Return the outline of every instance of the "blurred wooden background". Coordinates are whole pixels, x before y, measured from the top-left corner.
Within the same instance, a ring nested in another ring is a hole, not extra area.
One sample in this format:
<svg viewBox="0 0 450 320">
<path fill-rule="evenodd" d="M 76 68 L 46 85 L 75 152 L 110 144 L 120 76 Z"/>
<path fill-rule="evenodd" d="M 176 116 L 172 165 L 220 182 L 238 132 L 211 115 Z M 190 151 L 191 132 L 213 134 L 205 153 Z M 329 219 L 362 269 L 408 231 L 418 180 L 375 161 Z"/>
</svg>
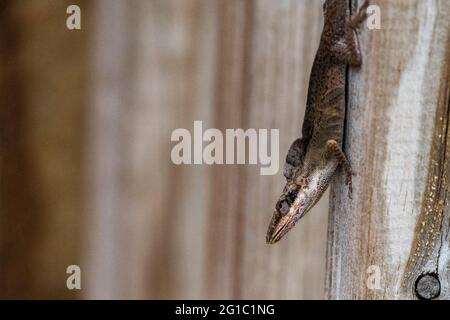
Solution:
<svg viewBox="0 0 450 320">
<path fill-rule="evenodd" d="M 78 294 L 66 289 L 66 266 L 80 263 L 81 241 L 84 237 L 82 184 L 85 174 L 83 168 L 84 164 L 83 145 L 85 141 L 85 119 L 90 111 L 85 101 L 88 90 L 88 31 L 70 32 L 65 27 L 67 1 L 0 1 L 0 142 L 0 298 L 65 298 L 74 297 Z M 81 7 L 87 3 L 79 1 Z"/>
<path fill-rule="evenodd" d="M 290 298 L 324 298 L 327 207 L 326 197 L 279 245 L 265 245 L 265 234 L 275 203 L 284 182 L 282 175 L 260 176 L 258 165 L 175 166 L 170 161 L 171 133 L 176 128 L 192 129 L 194 120 L 202 120 L 205 128 L 280 128 L 280 162 L 289 145 L 300 133 L 310 69 L 322 27 L 322 0 L 193 0 L 107 1 L 12 0 L 1 2 L 0 39 L 1 90 L 0 129 L 0 298 Z M 66 287 L 66 266 L 79 264 L 82 271 L 82 291 L 69 291 Z M 71 31 L 65 27 L 68 4 L 79 4 L 82 14 L 82 31 Z"/>
</svg>

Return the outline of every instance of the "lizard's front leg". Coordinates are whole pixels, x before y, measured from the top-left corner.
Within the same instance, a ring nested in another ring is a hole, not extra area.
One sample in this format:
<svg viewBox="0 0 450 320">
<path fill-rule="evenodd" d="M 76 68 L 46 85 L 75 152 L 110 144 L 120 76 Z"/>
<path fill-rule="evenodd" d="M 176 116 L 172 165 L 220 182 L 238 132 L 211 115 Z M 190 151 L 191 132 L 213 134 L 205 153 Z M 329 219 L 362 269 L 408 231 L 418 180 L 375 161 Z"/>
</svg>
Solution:
<svg viewBox="0 0 450 320">
<path fill-rule="evenodd" d="M 369 5 L 369 2 L 370 1 L 366 0 L 364 2 L 358 10 L 357 13 L 350 18 L 350 26 L 354 29 L 358 29 L 360 25 L 367 17 L 367 13 L 366 11 Z"/>
<path fill-rule="evenodd" d="M 349 189 L 349 196 L 351 199 L 352 189 L 352 178 L 353 172 L 350 164 L 341 148 L 338 143 L 334 140 L 328 140 L 326 144 L 326 156 L 335 158 L 342 167 L 344 170 L 346 174 L 346 185 L 348 185 Z"/>
<path fill-rule="evenodd" d="M 361 55 L 359 44 L 356 31 L 360 25 L 367 17 L 366 9 L 370 3 L 366 0 L 363 4 L 359 9 L 357 13 L 351 17 L 348 22 L 347 29 L 344 36 L 333 44 L 331 48 L 333 55 L 337 61 L 341 62 L 348 65 L 357 66 L 361 65 L 362 60 Z"/>
</svg>

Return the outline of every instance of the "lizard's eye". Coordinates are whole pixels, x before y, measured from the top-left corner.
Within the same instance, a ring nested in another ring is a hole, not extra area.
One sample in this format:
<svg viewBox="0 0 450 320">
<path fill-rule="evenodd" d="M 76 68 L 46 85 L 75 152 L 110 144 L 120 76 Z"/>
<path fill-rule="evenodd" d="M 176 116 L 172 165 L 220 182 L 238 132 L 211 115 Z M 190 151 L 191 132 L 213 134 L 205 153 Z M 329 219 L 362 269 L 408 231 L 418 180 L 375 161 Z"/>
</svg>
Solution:
<svg viewBox="0 0 450 320">
<path fill-rule="evenodd" d="M 295 200 L 297 195 L 297 192 L 292 190 L 293 191 L 289 191 L 286 196 L 287 201 L 291 204 L 294 203 Z"/>
<path fill-rule="evenodd" d="M 277 208 L 280 213 L 284 215 L 288 213 L 290 208 L 290 207 L 286 200 L 282 201 L 279 201 L 277 204 Z"/>
</svg>

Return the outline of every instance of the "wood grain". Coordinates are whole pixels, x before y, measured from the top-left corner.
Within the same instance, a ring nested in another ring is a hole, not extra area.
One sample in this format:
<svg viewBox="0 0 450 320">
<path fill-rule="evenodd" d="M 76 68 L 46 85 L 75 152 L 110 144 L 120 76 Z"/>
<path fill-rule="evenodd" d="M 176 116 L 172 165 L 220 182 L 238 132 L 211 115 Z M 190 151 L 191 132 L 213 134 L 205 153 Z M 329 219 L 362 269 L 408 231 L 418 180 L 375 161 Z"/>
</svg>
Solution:
<svg viewBox="0 0 450 320">
<path fill-rule="evenodd" d="M 448 234 L 447 139 L 449 86 L 450 26 L 447 17 L 450 7 L 447 1 L 405 1 L 373 1 L 381 7 L 381 30 L 370 31 L 365 28 L 362 32 L 363 67 L 359 70 L 350 70 L 349 105 L 345 148 L 357 176 L 353 179 L 355 194 L 352 201 L 348 199 L 340 176 L 335 182 L 332 188 L 329 234 L 327 277 L 327 296 L 334 299 L 416 299 L 415 282 L 421 273 L 437 273 L 441 281 L 441 292 L 438 298 L 449 299 L 448 274 Z M 366 284 L 372 274 L 373 267 L 379 268 L 381 277 L 380 288 L 375 288 Z"/>
<path fill-rule="evenodd" d="M 136 1 L 122 9 L 126 14 L 116 17 L 109 1 L 100 1 L 96 8 L 97 19 L 95 42 L 103 38 L 102 46 L 94 45 L 93 55 L 98 57 L 95 72 L 108 76 L 93 78 L 93 107 L 88 166 L 92 166 L 87 221 L 90 236 L 85 248 L 85 262 L 89 267 L 86 297 L 143 298 L 322 298 L 324 290 L 326 229 L 326 202 L 312 211 L 285 241 L 272 247 L 265 244 L 265 233 L 278 195 L 284 182 L 281 173 L 273 176 L 260 176 L 258 166 L 228 165 L 197 165 L 175 166 L 170 159 L 170 133 L 177 128 L 193 129 L 193 120 L 202 120 L 204 128 L 256 128 L 280 128 L 280 159 L 281 163 L 290 144 L 300 133 L 310 69 L 320 36 L 322 16 L 321 1 L 226 0 L 154 1 Z M 118 44 L 115 32 L 124 35 Z M 114 59 L 107 60 L 108 51 L 114 53 Z M 111 148 L 112 154 L 105 153 L 105 148 Z M 117 24 L 114 28 L 107 27 L 110 23 Z"/>
<path fill-rule="evenodd" d="M 283 163 L 285 153 L 292 141 L 299 136 L 304 111 L 309 73 L 321 30 L 321 3 L 304 1 L 227 1 L 222 3 L 221 18 L 222 24 L 220 38 L 224 40 L 220 56 L 220 76 L 217 88 L 220 116 L 216 121 L 216 126 L 223 128 L 241 127 L 245 128 L 280 128 L 280 162 Z M 264 244 L 265 235 L 278 193 L 282 190 L 284 179 L 280 175 L 270 176 L 260 176 L 258 167 L 242 166 L 233 168 L 216 168 L 213 178 L 214 186 L 210 233 L 210 244 L 208 295 L 215 298 L 319 298 L 323 296 L 324 248 L 325 207 L 321 206 L 312 211 L 284 241 L 274 246 Z"/>
</svg>

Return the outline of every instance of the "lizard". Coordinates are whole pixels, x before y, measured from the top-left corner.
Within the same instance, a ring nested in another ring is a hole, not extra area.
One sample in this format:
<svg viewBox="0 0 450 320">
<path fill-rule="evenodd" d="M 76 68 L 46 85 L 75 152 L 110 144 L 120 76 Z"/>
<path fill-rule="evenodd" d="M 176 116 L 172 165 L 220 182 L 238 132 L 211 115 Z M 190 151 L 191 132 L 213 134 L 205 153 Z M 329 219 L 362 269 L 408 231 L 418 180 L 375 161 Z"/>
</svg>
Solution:
<svg viewBox="0 0 450 320">
<path fill-rule="evenodd" d="M 357 34 L 358 27 L 367 17 L 366 10 L 369 2 L 365 0 L 355 15 L 350 16 L 349 0 L 326 0 L 323 6 L 324 16 L 324 24 L 319 44 L 310 74 L 305 115 L 302 130 L 302 137 L 295 140 L 291 145 L 288 151 L 283 169 L 283 173 L 286 179 L 286 183 L 281 195 L 276 203 L 275 209 L 267 231 L 266 242 L 272 244 L 278 242 L 321 198 L 340 166 L 344 169 L 350 198 L 352 193 L 352 168 L 342 149 L 345 117 L 345 96 L 346 74 L 348 66 L 360 66 L 362 61 Z"/>
</svg>

